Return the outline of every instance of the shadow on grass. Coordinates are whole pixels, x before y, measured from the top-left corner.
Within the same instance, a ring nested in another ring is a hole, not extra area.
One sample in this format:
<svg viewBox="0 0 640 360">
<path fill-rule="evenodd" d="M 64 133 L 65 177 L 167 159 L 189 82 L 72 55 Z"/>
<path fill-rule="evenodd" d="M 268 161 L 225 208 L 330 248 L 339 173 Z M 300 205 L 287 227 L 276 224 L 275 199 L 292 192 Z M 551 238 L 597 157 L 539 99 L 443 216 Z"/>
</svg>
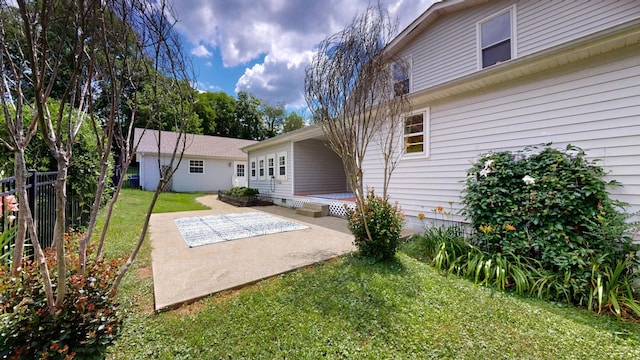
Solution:
<svg viewBox="0 0 640 360">
<path fill-rule="evenodd" d="M 500 292 L 507 296 L 527 303 L 541 311 L 547 312 L 577 323 L 588 326 L 598 331 L 610 334 L 613 338 L 630 339 L 636 342 L 640 343 L 640 324 L 629 321 L 618 321 L 613 315 L 607 314 L 598 315 L 594 313 L 589 313 L 588 309 L 561 302 L 556 302 L 538 298 L 533 295 L 520 295 L 510 291 L 502 291 L 488 286 L 491 291 Z M 430 260 L 425 256 L 423 247 L 419 241 L 409 241 L 402 245 L 400 251 L 408 256 L 426 264 L 430 264 Z M 441 271 L 441 275 L 457 277 L 456 275 Z M 459 277 L 461 280 L 471 283 L 474 282 L 464 277 Z M 475 286 L 484 286 L 475 284 Z"/>
</svg>

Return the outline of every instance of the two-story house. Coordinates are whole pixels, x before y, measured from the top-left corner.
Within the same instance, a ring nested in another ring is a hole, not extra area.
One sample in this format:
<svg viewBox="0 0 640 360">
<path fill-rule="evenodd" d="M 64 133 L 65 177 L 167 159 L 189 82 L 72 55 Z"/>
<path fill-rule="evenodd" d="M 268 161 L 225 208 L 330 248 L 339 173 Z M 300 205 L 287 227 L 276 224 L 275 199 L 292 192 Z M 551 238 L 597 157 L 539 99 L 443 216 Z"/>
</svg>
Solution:
<svg viewBox="0 0 640 360">
<path fill-rule="evenodd" d="M 454 210 L 459 210 L 466 171 L 480 154 L 491 151 L 512 150 L 551 142 L 559 148 L 571 144 L 584 148 L 589 158 L 598 158 L 610 176 L 625 185 L 612 191 L 615 197 L 629 203 L 631 212 L 640 211 L 640 2 L 633 0 L 609 1 L 449 0 L 434 4 L 397 36 L 386 49 L 404 57 L 410 64 L 408 94 L 413 109 L 406 119 L 412 124 L 410 133 L 402 134 L 406 147 L 390 183 L 389 192 L 391 199 L 398 202 L 408 217 L 408 228 L 420 229 L 421 223 L 414 218 L 419 214 L 433 215 L 429 210 L 453 202 Z M 310 127 L 243 148 L 249 155 L 249 185 L 271 194 L 277 203 L 296 207 L 311 195 L 348 192 L 340 161 L 324 143 L 321 130 Z M 364 168 L 366 185 L 380 188 L 381 168 L 373 147 Z M 270 161 L 283 167 L 274 169 L 276 177 L 269 177 Z"/>
</svg>

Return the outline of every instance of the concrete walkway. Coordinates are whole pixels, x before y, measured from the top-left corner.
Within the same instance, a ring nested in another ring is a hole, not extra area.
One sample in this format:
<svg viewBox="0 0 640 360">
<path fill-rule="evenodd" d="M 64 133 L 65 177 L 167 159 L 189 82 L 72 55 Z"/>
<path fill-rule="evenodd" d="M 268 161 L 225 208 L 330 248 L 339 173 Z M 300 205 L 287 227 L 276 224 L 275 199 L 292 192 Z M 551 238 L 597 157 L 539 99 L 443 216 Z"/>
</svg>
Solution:
<svg viewBox="0 0 640 360">
<path fill-rule="evenodd" d="M 295 215 L 295 210 L 276 206 L 245 208 L 237 207 L 218 201 L 216 194 L 196 199 L 211 208 L 210 210 L 171 213 L 153 214 L 150 223 L 150 232 L 152 247 L 152 268 L 156 311 L 171 309 L 221 291 L 240 287 L 266 278 L 333 258 L 355 250 L 353 243 L 353 237 L 348 230 L 346 220 L 333 217 L 312 218 Z M 261 211 L 285 218 L 310 227 L 306 229 L 248 238 L 189 248 L 182 237 L 175 223 L 175 218 Z"/>
</svg>

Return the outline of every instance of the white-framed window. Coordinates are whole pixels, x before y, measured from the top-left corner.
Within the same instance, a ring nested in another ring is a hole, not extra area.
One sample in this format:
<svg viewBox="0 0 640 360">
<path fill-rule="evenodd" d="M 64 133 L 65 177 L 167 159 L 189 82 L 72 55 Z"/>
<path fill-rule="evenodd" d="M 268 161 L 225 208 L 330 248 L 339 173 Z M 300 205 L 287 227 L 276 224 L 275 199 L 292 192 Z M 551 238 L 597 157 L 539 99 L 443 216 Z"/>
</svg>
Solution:
<svg viewBox="0 0 640 360">
<path fill-rule="evenodd" d="M 394 80 L 394 95 L 399 96 L 407 94 L 410 92 L 410 86 L 411 64 L 411 57 L 401 62 L 397 62 L 393 63 L 392 67 L 392 71 Z"/>
<path fill-rule="evenodd" d="M 189 173 L 192 174 L 204 174 L 204 161 L 202 160 L 189 160 Z"/>
<path fill-rule="evenodd" d="M 236 176 L 239 177 L 245 177 L 245 164 L 236 164 Z"/>
<path fill-rule="evenodd" d="M 265 157 L 263 156 L 258 159 L 258 179 L 263 180 L 265 179 Z"/>
<path fill-rule="evenodd" d="M 271 154 L 267 156 L 267 177 L 270 179 L 274 177 L 275 177 L 275 154 Z"/>
<path fill-rule="evenodd" d="M 254 180 L 256 179 L 257 171 L 257 162 L 255 158 L 252 158 L 250 161 L 250 178 Z"/>
<path fill-rule="evenodd" d="M 287 176 L 287 152 L 277 153 L 277 175 L 278 179 L 282 180 L 286 180 Z"/>
<path fill-rule="evenodd" d="M 424 157 L 429 155 L 429 107 L 420 111 L 405 116 L 404 123 L 403 137 L 404 141 L 404 157 Z"/>
<path fill-rule="evenodd" d="M 509 60 L 515 57 L 515 14 L 516 10 L 515 5 L 511 7 L 482 20 L 477 25 L 479 56 L 479 68 L 485 68 L 501 62 Z"/>
</svg>

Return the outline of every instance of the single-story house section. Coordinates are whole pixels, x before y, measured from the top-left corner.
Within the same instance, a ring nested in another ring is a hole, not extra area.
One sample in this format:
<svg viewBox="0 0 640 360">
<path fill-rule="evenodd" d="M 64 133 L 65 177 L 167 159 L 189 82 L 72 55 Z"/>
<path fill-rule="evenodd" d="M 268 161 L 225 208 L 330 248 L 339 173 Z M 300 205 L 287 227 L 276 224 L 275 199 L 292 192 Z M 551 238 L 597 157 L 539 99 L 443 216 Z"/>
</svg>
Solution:
<svg viewBox="0 0 640 360">
<path fill-rule="evenodd" d="M 613 196 L 628 203 L 630 213 L 640 211 L 640 2 L 633 0 L 609 1 L 446 0 L 434 4 L 398 35 L 387 48 L 410 62 L 410 70 L 403 82 L 413 110 L 406 116 L 404 133 L 397 135 L 406 146 L 388 188 L 391 199 L 398 202 L 407 216 L 407 227 L 418 230 L 425 224 L 416 218 L 419 213 L 436 218 L 431 209 L 453 202 L 453 213 L 458 212 L 467 169 L 480 154 L 492 151 L 515 150 L 551 142 L 560 149 L 570 144 L 583 148 L 591 159 L 598 159 L 611 178 L 623 184 L 621 188 L 612 189 Z M 316 175 L 321 181 L 313 191 L 321 190 L 326 178 L 343 185 L 343 178 L 325 172 L 331 167 L 341 168 L 323 143 L 321 131 L 304 129 L 300 132 L 268 140 L 249 147 L 249 157 L 258 161 L 256 184 L 269 184 L 260 178 L 260 161 L 268 154 L 285 154 L 286 180 L 277 180 L 273 193 L 281 203 L 288 196 L 309 192 L 301 188 Z M 364 169 L 365 185 L 381 188 L 381 166 L 375 146 L 368 151 Z M 456 214 L 452 220 L 465 220 Z"/>
<path fill-rule="evenodd" d="M 323 132 L 319 127 L 309 126 L 304 128 L 280 135 L 243 148 L 249 157 L 248 178 L 249 186 L 258 189 L 262 195 L 270 197 L 276 205 L 297 208 L 306 202 L 317 202 L 330 205 L 330 214 L 337 216 L 344 216 L 344 204 L 353 203 L 353 195 L 348 186 L 341 159 L 329 147 Z"/>
<path fill-rule="evenodd" d="M 174 174 L 169 190 L 179 192 L 214 192 L 228 189 L 234 186 L 247 186 L 247 156 L 240 148 L 256 143 L 257 141 L 213 136 L 187 134 L 184 138 L 185 146 L 183 157 Z M 167 166 L 179 134 L 175 132 L 153 130 L 136 128 L 134 135 L 134 140 L 137 144 L 140 139 L 136 154 L 136 160 L 139 164 L 140 187 L 144 190 L 155 190 L 160 178 L 160 170 L 158 166 L 158 148 L 160 143 L 160 160 L 161 166 Z"/>
</svg>

